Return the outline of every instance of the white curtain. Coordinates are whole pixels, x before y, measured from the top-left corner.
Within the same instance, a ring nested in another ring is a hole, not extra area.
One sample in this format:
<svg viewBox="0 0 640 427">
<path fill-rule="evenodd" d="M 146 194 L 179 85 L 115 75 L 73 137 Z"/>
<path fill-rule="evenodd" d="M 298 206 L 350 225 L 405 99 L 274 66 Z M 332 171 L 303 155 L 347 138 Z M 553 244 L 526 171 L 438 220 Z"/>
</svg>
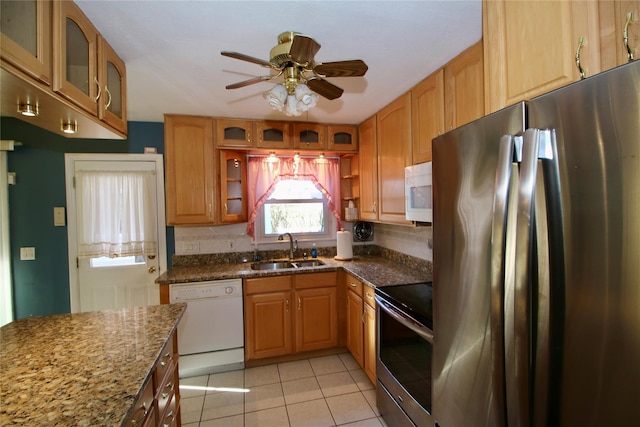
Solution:
<svg viewBox="0 0 640 427">
<path fill-rule="evenodd" d="M 332 158 L 319 158 L 315 159 L 303 158 L 290 158 L 286 159 L 263 156 L 257 156 L 248 158 L 248 189 L 247 193 L 249 214 L 248 216 L 247 233 L 250 237 L 255 237 L 255 221 L 258 211 L 274 190 L 275 183 L 282 179 L 310 180 L 323 194 L 328 201 L 328 206 L 337 220 L 339 230 L 342 226 L 340 211 L 340 172 L 338 159 Z"/>
<path fill-rule="evenodd" d="M 130 256 L 135 255 L 157 255 L 157 244 L 155 240 L 156 220 L 153 212 L 156 207 L 154 185 L 155 171 L 103 171 L 87 170 L 76 172 L 76 198 L 79 210 L 78 221 L 78 256 L 81 258 Z"/>
</svg>

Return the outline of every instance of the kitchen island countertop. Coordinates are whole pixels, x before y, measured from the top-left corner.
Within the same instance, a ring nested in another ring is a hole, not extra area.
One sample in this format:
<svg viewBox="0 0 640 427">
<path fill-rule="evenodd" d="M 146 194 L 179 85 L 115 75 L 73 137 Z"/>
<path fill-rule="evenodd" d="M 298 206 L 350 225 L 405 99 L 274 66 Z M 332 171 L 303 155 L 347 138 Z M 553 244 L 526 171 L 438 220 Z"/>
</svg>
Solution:
<svg viewBox="0 0 640 427">
<path fill-rule="evenodd" d="M 160 358 L 163 347 L 174 331 L 186 308 L 186 304 L 170 304 L 126 309 L 56 315 L 19 319 L 0 328 L 0 425 L 59 426 L 120 426 L 128 419 L 129 413 L 146 383 L 151 380 L 153 368 Z"/>
<path fill-rule="evenodd" d="M 365 256 L 355 256 L 351 261 L 340 261 L 330 257 L 318 257 L 325 264 L 321 266 L 292 269 L 268 270 L 251 270 L 251 262 L 239 263 L 212 264 L 196 265 L 183 265 L 173 267 L 159 277 L 155 282 L 162 285 L 191 282 L 206 281 L 237 278 L 249 278 L 293 274 L 299 274 L 343 270 L 355 276 L 366 284 L 373 287 L 380 287 L 431 281 L 431 274 L 420 269 L 403 264 L 378 256 Z"/>
</svg>

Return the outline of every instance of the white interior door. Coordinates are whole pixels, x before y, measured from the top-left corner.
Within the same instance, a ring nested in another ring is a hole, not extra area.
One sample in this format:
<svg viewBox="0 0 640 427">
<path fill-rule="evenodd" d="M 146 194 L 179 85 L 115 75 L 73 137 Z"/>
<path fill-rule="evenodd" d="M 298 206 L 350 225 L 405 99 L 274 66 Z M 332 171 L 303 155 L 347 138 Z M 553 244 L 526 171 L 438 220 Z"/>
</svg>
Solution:
<svg viewBox="0 0 640 427">
<path fill-rule="evenodd" d="M 68 154 L 66 159 L 68 224 L 69 238 L 71 307 L 73 312 L 114 309 L 159 304 L 159 287 L 154 282 L 161 272 L 166 269 L 166 246 L 164 230 L 164 196 L 162 156 L 158 155 L 74 155 Z M 157 227 L 155 228 L 158 253 L 151 255 L 123 256 L 123 257 L 78 258 L 78 224 L 82 224 L 82 211 L 76 202 L 76 192 L 73 178 L 78 170 L 123 171 L 151 171 L 157 178 L 154 182 L 153 195 Z"/>
</svg>

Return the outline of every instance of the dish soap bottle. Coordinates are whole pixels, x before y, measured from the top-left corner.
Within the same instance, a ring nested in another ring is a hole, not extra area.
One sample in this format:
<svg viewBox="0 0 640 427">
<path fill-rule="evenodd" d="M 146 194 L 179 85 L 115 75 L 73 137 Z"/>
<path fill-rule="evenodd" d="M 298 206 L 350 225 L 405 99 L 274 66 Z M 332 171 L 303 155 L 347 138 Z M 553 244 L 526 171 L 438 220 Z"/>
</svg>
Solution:
<svg viewBox="0 0 640 427">
<path fill-rule="evenodd" d="M 317 258 L 317 250 L 315 242 L 312 246 L 311 253 L 312 258 Z"/>
</svg>

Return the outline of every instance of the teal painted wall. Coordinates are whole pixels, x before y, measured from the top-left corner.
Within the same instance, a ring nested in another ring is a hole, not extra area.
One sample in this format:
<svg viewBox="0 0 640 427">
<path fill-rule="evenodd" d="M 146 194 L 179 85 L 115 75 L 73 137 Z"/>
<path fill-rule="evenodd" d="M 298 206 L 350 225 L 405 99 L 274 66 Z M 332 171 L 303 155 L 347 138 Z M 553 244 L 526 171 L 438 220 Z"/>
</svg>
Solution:
<svg viewBox="0 0 640 427">
<path fill-rule="evenodd" d="M 164 152 L 164 136 L 163 123 L 139 122 L 129 122 L 128 140 L 69 139 L 59 136 L 17 119 L 3 117 L 0 121 L 0 138 L 20 141 L 23 145 L 8 153 L 8 170 L 16 173 L 16 185 L 9 186 L 9 206 L 10 236 L 15 318 L 70 312 L 67 237 L 67 227 L 53 227 L 53 206 L 66 206 L 64 159 L 64 153 L 142 153 L 145 147 L 156 147 L 159 154 Z M 32 261 L 21 261 L 19 251 L 23 246 L 31 246 L 36 248 L 36 259 Z M 175 251 L 173 228 L 167 226 L 167 248 L 169 263 Z"/>
</svg>

